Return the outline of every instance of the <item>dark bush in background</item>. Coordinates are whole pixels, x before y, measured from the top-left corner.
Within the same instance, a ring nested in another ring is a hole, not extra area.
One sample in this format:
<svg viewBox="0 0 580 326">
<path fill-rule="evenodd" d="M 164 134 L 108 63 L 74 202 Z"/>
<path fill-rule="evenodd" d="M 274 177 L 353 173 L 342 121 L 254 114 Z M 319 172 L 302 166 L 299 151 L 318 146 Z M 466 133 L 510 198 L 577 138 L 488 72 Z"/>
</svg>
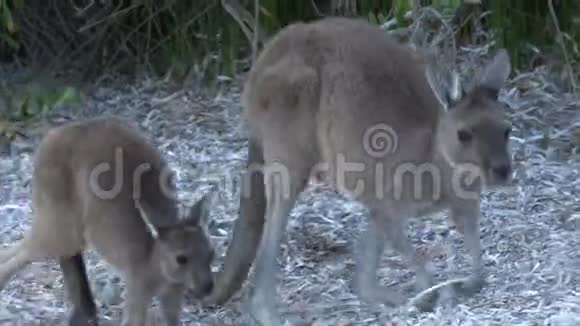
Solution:
<svg viewBox="0 0 580 326">
<path fill-rule="evenodd" d="M 247 58 L 251 52 L 249 38 L 253 29 L 254 3 L 260 3 L 260 24 L 263 34 L 271 34 L 292 21 L 313 19 L 327 14 L 360 15 L 378 23 L 394 16 L 400 26 L 405 24 L 404 14 L 418 5 L 432 5 L 440 9 L 446 7 L 457 13 L 456 23 L 463 28 L 462 32 L 469 31 L 469 25 L 464 22 L 472 19 L 474 14 L 491 11 L 484 19 L 484 27 L 496 34 L 499 45 L 508 47 L 513 54 L 528 54 L 531 47 L 554 49 L 558 34 L 553 18 L 557 18 L 569 51 L 575 54 L 571 44 L 579 39 L 580 33 L 575 21 L 579 13 L 577 0 L 553 1 L 554 17 L 550 11 L 550 1 L 538 0 L 484 1 L 473 10 L 465 10 L 472 1 L 346 0 L 302 0 L 298 1 L 276 0 L 202 0 L 190 1 L 168 0 L 161 1 L 151 0 L 0 0 L 0 56 L 5 61 L 20 60 L 26 63 L 34 63 L 51 69 L 76 68 L 86 77 L 95 76 L 110 68 L 124 72 L 135 72 L 136 68 L 146 67 L 160 74 L 172 71 L 177 75 L 185 75 L 194 63 L 200 64 L 208 74 L 224 73 L 230 75 L 237 71 L 236 59 Z M 522 58 L 516 55 L 514 60 L 519 63 Z"/>
<path fill-rule="evenodd" d="M 325 15 L 361 16 L 377 24 L 386 24 L 393 28 L 405 27 L 409 23 L 408 14 L 420 6 L 432 6 L 449 17 L 455 31 L 456 44 L 460 46 L 480 43 L 478 35 L 493 33 L 498 46 L 508 47 L 516 66 L 524 68 L 545 63 L 547 59 L 566 64 L 571 85 L 575 85 L 573 72 L 578 62 L 578 52 L 576 45 L 580 39 L 578 21 L 580 2 L 573 0 L 446 0 L 193 0 L 0 0 L 0 60 L 36 68 L 52 75 L 67 76 L 79 81 L 89 81 L 107 71 L 134 74 L 142 70 L 179 80 L 197 79 L 211 86 L 218 75 L 232 76 L 249 68 L 252 55 L 264 41 L 282 27 L 294 21 L 309 21 Z M 9 120 L 3 111 L 25 110 L 20 104 L 31 102 L 20 99 L 17 106 L 2 103 L 3 91 L 0 95 L 0 121 Z M 256 7 L 259 8 L 258 30 L 259 38 L 254 37 Z M 51 98 L 69 98 L 54 94 Z M 70 95 L 70 88 L 62 88 Z M 53 105 L 54 101 L 40 106 Z"/>
</svg>

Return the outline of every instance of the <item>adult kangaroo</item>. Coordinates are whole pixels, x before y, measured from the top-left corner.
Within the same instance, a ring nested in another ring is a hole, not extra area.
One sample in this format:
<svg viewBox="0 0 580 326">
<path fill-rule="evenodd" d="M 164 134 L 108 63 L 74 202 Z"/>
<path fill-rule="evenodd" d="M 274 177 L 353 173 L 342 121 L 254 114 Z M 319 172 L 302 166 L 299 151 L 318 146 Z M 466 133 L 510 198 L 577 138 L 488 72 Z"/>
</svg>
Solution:
<svg viewBox="0 0 580 326">
<path fill-rule="evenodd" d="M 122 326 L 144 326 L 152 297 L 158 296 L 162 313 L 168 326 L 178 326 L 184 290 L 191 288 L 198 298 L 210 293 L 213 286 L 211 267 L 214 250 L 207 232 L 210 198 L 208 193 L 193 205 L 187 215 L 180 218 L 171 171 L 157 150 L 124 121 L 116 118 L 97 118 L 67 124 L 50 130 L 41 142 L 36 154 L 32 184 L 32 202 L 34 218 L 30 229 L 19 243 L 0 253 L 0 290 L 15 273 L 32 262 L 56 258 L 62 270 L 64 283 L 73 307 L 69 320 L 70 326 L 97 325 L 97 311 L 86 272 L 82 252 L 90 246 L 109 263 L 123 274 L 126 285 L 126 298 Z"/>
<path fill-rule="evenodd" d="M 240 215 L 234 226 L 233 238 L 226 255 L 224 270 L 218 275 L 213 292 L 207 299 L 207 303 L 222 303 L 231 297 L 241 286 L 257 253 L 255 265 L 255 289 L 250 299 L 251 315 L 266 326 L 282 325 L 281 319 L 275 308 L 275 262 L 289 215 L 297 197 L 304 189 L 313 169 L 326 172 L 328 183 L 340 191 L 365 204 L 369 211 L 369 228 L 362 234 L 356 281 L 358 294 L 362 299 L 396 305 L 404 303 L 403 295 L 379 286 L 376 271 L 386 240 L 399 252 L 414 269 L 420 290 L 433 285 L 429 261 L 418 254 L 405 234 L 406 221 L 410 218 L 447 209 L 465 238 L 465 244 L 473 261 L 473 272 L 458 288 L 472 294 L 482 289 L 484 277 L 480 255 L 479 223 L 481 191 L 509 184 L 511 180 L 510 125 L 505 118 L 498 95 L 511 70 L 508 54 L 503 48 L 481 70 L 471 89 L 454 98 L 454 92 L 437 93 L 427 73 L 427 61 L 417 52 L 392 40 L 378 27 L 359 19 L 331 17 L 308 23 L 294 23 L 284 28 L 269 41 L 252 67 L 243 91 L 242 101 L 250 132 L 249 140 L 248 167 L 242 188 L 251 192 L 243 192 L 240 201 Z M 449 106 L 443 105 L 442 98 L 452 98 Z M 354 163 L 362 169 L 348 168 Z M 466 173 L 472 173 L 468 178 L 460 178 Z"/>
</svg>

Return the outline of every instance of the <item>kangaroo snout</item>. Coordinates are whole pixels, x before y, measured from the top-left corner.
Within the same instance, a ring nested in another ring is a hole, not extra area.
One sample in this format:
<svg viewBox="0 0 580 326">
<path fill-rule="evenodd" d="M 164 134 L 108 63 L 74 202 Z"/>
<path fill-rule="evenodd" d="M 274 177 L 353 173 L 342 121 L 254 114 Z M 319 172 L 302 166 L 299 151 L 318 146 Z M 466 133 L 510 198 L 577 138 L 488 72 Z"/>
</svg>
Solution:
<svg viewBox="0 0 580 326">
<path fill-rule="evenodd" d="M 497 178 L 502 181 L 508 180 L 511 173 L 511 166 L 508 161 L 503 163 L 495 164 L 496 165 L 492 166 L 492 171 Z"/>
<path fill-rule="evenodd" d="M 198 282 L 194 281 L 191 287 L 192 292 L 196 298 L 200 299 L 205 297 L 209 295 L 213 290 L 214 286 L 214 282 L 212 278 L 202 282 Z"/>
<path fill-rule="evenodd" d="M 201 293 L 203 296 L 207 296 L 208 295 L 212 292 L 214 285 L 213 279 L 202 286 Z"/>
<path fill-rule="evenodd" d="M 503 157 L 499 157 L 490 161 L 488 166 L 488 170 L 487 175 L 488 180 L 486 183 L 491 187 L 504 186 L 508 185 L 511 181 L 511 177 L 513 170 L 512 164 L 508 156 Z"/>
</svg>

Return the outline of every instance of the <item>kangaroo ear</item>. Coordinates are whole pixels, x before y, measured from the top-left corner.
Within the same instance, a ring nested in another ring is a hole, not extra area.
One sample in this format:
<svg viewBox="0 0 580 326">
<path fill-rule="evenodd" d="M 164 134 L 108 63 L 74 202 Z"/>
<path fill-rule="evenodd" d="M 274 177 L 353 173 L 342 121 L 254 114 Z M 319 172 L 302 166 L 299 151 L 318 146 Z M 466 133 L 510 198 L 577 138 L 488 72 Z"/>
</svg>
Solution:
<svg viewBox="0 0 580 326">
<path fill-rule="evenodd" d="M 480 73 L 476 86 L 490 90 L 492 97 L 497 98 L 500 90 L 504 85 L 508 78 L 511 71 L 511 67 L 510 58 L 507 50 L 502 48 L 498 51 L 493 59 L 484 67 Z"/>
<path fill-rule="evenodd" d="M 458 72 L 454 70 L 448 71 L 442 71 L 443 69 L 437 66 L 436 61 L 430 61 L 430 64 L 426 66 L 425 75 L 427 82 L 441 106 L 446 111 L 452 109 L 465 95 L 465 91 L 461 83 L 461 80 Z"/>
<path fill-rule="evenodd" d="M 140 216 L 151 234 L 155 239 L 159 238 L 159 231 L 154 225 L 151 221 L 152 211 L 151 207 L 145 202 L 138 199 L 135 199 L 135 207 L 138 209 Z"/>
<path fill-rule="evenodd" d="M 201 197 L 190 209 L 188 215 L 185 220 L 184 223 L 188 225 L 198 226 L 207 229 L 209 223 L 210 207 L 213 201 L 216 192 L 213 188 L 211 191 Z"/>
<path fill-rule="evenodd" d="M 462 100 L 466 93 L 461 83 L 460 74 L 456 71 L 452 71 L 448 77 L 448 87 L 445 93 L 448 107 L 449 110 L 454 107 Z"/>
</svg>

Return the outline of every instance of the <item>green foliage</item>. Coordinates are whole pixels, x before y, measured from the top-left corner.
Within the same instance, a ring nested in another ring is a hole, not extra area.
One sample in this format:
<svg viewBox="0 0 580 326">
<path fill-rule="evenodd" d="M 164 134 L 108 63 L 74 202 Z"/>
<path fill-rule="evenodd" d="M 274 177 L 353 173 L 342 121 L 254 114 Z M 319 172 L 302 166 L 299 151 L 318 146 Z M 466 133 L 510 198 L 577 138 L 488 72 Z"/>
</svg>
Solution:
<svg viewBox="0 0 580 326">
<path fill-rule="evenodd" d="M 265 30 L 270 33 L 274 33 L 281 28 L 295 21 L 311 21 L 317 17 L 313 5 L 308 1 L 291 1 L 269 0 L 260 0 L 260 20 Z"/>
<path fill-rule="evenodd" d="M 507 1 L 483 0 L 483 10 L 488 12 L 483 19 L 485 27 L 494 34 L 497 47 L 506 47 L 511 54 L 514 66 L 521 68 L 527 66 L 533 53 L 530 48 L 535 47 L 541 51 L 561 53 L 562 49 L 557 40 L 558 34 L 555 27 L 555 22 L 550 13 L 547 0 L 515 0 Z M 580 2 L 575 0 L 553 0 L 554 9 L 558 26 L 562 33 L 566 45 L 566 49 L 570 54 L 570 62 L 575 67 L 578 63 L 580 52 L 577 47 L 580 42 Z M 404 16 L 412 10 L 415 1 L 403 0 L 359 0 L 359 15 L 367 17 L 370 22 L 377 24 L 382 24 L 394 18 L 396 19 L 396 27 L 402 27 L 407 26 L 409 22 Z M 452 14 L 463 4 L 463 0 L 432 0 L 420 2 Z"/>
<path fill-rule="evenodd" d="M 489 27 L 493 31 L 499 46 L 506 47 L 512 54 L 515 66 L 520 66 L 529 52 L 528 45 L 544 49 L 558 47 L 556 40 L 557 34 L 554 25 L 554 20 L 551 14 L 546 0 L 513 0 L 509 1 L 487 1 L 486 5 L 491 12 L 489 19 Z M 580 40 L 580 31 L 576 22 L 580 13 L 578 1 L 572 0 L 553 1 L 558 25 L 562 32 L 574 43 L 578 44 Z"/>
<path fill-rule="evenodd" d="M 170 0 L 161 1 L 147 0 L 136 2 L 117 0 L 102 2 L 95 1 L 82 12 L 69 1 L 53 0 L 38 1 L 0 0 L 0 53 L 7 50 L 33 61 L 56 63 L 54 68 L 72 66 L 81 69 L 84 77 L 98 76 L 102 71 L 115 70 L 132 73 L 145 66 L 160 75 L 168 75 L 179 80 L 193 77 L 206 81 L 214 80 L 218 74 L 231 75 L 248 66 L 240 67 L 240 59 L 249 57 L 250 43 L 237 21 L 223 8 L 221 0 L 186 1 Z M 527 42 L 540 47 L 552 46 L 554 38 L 553 25 L 545 0 L 523 0 L 501 1 L 483 1 L 484 10 L 489 10 L 486 26 L 497 34 L 498 46 L 507 47 L 514 56 L 514 64 L 518 64 Z M 281 0 L 260 0 L 259 19 L 262 29 L 270 36 L 283 27 L 295 21 L 307 21 L 331 14 L 330 5 L 334 0 L 291 1 Z M 356 0 L 357 14 L 376 24 L 392 21 L 397 28 L 408 26 L 410 22 L 408 14 L 416 3 L 433 6 L 451 13 L 462 5 L 463 0 Z M 573 41 L 580 42 L 580 30 L 574 20 L 580 14 L 578 2 L 573 0 L 554 0 L 560 26 L 570 47 Z M 239 5 L 250 14 L 254 14 L 254 0 L 238 0 Z"/>
<path fill-rule="evenodd" d="M 208 70 L 210 74 L 231 73 L 235 70 L 234 59 L 240 56 L 240 30 L 223 9 L 219 0 L 189 1 L 168 0 L 164 1 L 146 0 L 135 2 L 116 0 L 103 2 L 93 1 L 84 9 L 73 7 L 74 2 L 57 0 L 34 1 L 12 0 L 0 0 L 0 38 L 13 45 L 10 55 L 18 57 L 19 61 L 39 65 L 51 70 L 79 71 L 82 78 L 89 79 L 111 70 L 133 74 L 144 67 L 161 75 L 168 74 L 177 79 L 187 78 L 194 63 L 205 65 L 202 72 Z M 16 25 L 19 33 L 12 33 Z M 20 45 L 20 49 L 15 48 L 16 43 Z M 215 53 L 221 57 L 215 58 Z"/>
<path fill-rule="evenodd" d="M 0 0 L 0 55 L 2 55 L 2 49 L 7 47 L 13 51 L 18 50 L 19 45 L 14 35 L 17 33 L 17 26 L 14 21 L 13 12 L 21 8 L 24 0 Z"/>
<path fill-rule="evenodd" d="M 381 25 L 388 21 L 391 17 L 392 13 L 392 0 L 382 0 L 378 1 L 359 1 L 359 12 L 361 16 L 366 16 L 369 22 L 379 25 Z"/>
<path fill-rule="evenodd" d="M 19 0 L 0 0 L 0 58 L 16 59 L 24 63 L 34 63 L 50 70 L 62 71 L 66 68 L 76 68 L 84 79 L 99 76 L 102 72 L 114 70 L 133 74 L 142 68 L 179 80 L 194 79 L 213 86 L 219 80 L 218 75 L 231 76 L 249 67 L 248 59 L 251 52 L 251 43 L 240 25 L 240 19 L 224 9 L 223 2 L 230 1 L 237 3 L 248 29 L 253 30 L 254 0 L 202 0 L 196 1 L 158 0 L 127 1 L 119 0 L 87 2 L 88 7 L 81 9 L 73 6 L 74 2 L 58 0 L 28 1 Z M 498 47 L 505 47 L 511 52 L 514 65 L 520 67 L 528 60 L 529 45 L 544 49 L 561 50 L 561 45 L 554 41 L 558 34 L 546 0 L 513 0 L 509 1 L 483 0 L 483 9 L 490 12 L 484 17 L 484 27 L 495 34 Z M 77 90 L 65 87 L 46 88 L 29 84 L 23 87 L 0 88 L 0 114 L 1 130 L 8 130 L 5 123 L 24 123 L 44 114 L 56 105 L 79 99 Z M 325 15 L 332 15 L 337 0 L 310 0 L 306 1 L 260 0 L 259 19 L 261 29 L 269 38 L 281 28 L 296 21 L 310 21 Z M 403 28 L 411 22 L 409 14 L 417 3 L 433 6 L 452 16 L 462 5 L 464 0 L 350 0 L 356 7 L 357 14 L 378 25 L 389 23 L 389 28 Z M 553 0 L 559 28 L 562 32 L 572 65 L 577 65 L 579 53 L 577 45 L 580 41 L 580 2 L 573 0 Z"/>
<path fill-rule="evenodd" d="M 35 82 L 26 83 L 0 87 L 0 135 L 9 139 L 15 136 L 19 131 L 27 125 L 41 118 L 56 106 L 66 104 L 79 102 L 81 94 L 75 87 L 59 85 L 55 83 L 40 85 L 42 84 Z"/>
</svg>

